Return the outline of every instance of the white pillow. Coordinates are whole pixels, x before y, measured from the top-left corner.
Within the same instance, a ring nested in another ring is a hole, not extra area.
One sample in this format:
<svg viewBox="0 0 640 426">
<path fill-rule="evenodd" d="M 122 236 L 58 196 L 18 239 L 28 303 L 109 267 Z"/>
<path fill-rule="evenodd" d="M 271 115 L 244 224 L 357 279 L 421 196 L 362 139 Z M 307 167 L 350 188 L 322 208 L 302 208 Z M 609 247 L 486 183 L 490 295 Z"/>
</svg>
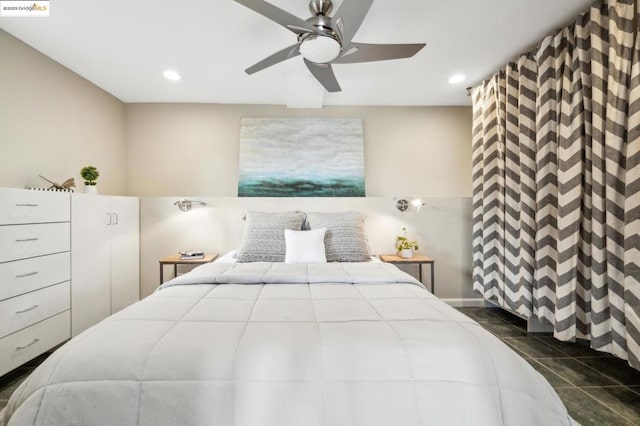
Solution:
<svg viewBox="0 0 640 426">
<path fill-rule="evenodd" d="M 326 258 L 324 240 L 326 228 L 320 228 L 315 230 L 303 231 L 298 231 L 287 229 L 284 230 L 285 234 L 286 254 L 285 252 L 285 263 L 326 263 Z"/>
</svg>

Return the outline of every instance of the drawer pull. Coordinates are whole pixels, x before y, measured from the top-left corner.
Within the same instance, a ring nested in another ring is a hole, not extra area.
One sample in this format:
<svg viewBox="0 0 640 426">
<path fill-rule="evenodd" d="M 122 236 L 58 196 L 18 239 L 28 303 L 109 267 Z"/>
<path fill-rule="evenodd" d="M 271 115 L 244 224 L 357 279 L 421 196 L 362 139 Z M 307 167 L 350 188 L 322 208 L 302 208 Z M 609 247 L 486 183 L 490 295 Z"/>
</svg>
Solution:
<svg viewBox="0 0 640 426">
<path fill-rule="evenodd" d="M 39 274 L 38 270 L 33 272 L 28 273 L 17 275 L 16 274 L 16 278 L 22 278 L 32 276 Z"/>
<path fill-rule="evenodd" d="M 39 205 L 40 204 L 24 203 L 18 203 L 17 202 L 16 207 L 38 207 Z"/>
<path fill-rule="evenodd" d="M 17 314 L 22 314 L 33 310 L 38 308 L 40 306 L 36 304 L 28 308 L 14 312 Z"/>
<path fill-rule="evenodd" d="M 17 239 L 16 242 L 30 242 L 37 241 L 40 239 L 38 238 L 27 238 L 25 239 Z"/>
<path fill-rule="evenodd" d="M 18 346 L 17 345 L 16 350 L 22 350 L 27 348 L 39 342 L 39 340 L 40 339 L 36 338 L 34 340 L 27 344 L 23 346 Z"/>
</svg>

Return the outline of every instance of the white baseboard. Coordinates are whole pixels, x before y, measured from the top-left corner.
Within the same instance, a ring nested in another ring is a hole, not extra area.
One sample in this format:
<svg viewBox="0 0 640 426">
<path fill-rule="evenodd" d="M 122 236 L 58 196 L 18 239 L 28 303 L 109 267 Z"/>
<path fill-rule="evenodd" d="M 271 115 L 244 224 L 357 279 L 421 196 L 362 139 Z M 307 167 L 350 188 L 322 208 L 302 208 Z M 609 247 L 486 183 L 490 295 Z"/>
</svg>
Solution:
<svg viewBox="0 0 640 426">
<path fill-rule="evenodd" d="M 481 298 L 453 298 L 449 299 L 447 298 L 443 298 L 439 300 L 441 300 L 453 307 L 484 307 L 484 300 Z"/>
</svg>

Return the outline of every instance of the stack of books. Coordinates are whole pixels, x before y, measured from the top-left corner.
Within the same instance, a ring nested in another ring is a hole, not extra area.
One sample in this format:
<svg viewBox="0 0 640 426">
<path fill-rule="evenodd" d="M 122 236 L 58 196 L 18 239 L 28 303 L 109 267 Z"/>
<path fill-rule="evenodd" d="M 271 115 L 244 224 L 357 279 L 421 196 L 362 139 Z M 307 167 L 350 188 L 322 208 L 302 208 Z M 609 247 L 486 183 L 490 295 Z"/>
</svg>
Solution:
<svg viewBox="0 0 640 426">
<path fill-rule="evenodd" d="M 204 252 L 202 251 L 193 250 L 191 251 L 183 251 L 179 252 L 181 261 L 182 260 L 190 260 L 203 259 L 204 257 Z"/>
</svg>

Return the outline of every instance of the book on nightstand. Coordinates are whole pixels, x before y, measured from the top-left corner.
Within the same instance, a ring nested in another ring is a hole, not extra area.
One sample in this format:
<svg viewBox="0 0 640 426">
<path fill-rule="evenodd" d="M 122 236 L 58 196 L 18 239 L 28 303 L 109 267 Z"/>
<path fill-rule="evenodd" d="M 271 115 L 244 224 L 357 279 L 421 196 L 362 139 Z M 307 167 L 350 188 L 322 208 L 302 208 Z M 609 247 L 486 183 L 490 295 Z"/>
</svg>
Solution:
<svg viewBox="0 0 640 426">
<path fill-rule="evenodd" d="M 204 251 L 193 250 L 191 251 L 183 251 L 179 252 L 180 256 L 180 260 L 192 260 L 203 259 L 204 257 Z"/>
</svg>

